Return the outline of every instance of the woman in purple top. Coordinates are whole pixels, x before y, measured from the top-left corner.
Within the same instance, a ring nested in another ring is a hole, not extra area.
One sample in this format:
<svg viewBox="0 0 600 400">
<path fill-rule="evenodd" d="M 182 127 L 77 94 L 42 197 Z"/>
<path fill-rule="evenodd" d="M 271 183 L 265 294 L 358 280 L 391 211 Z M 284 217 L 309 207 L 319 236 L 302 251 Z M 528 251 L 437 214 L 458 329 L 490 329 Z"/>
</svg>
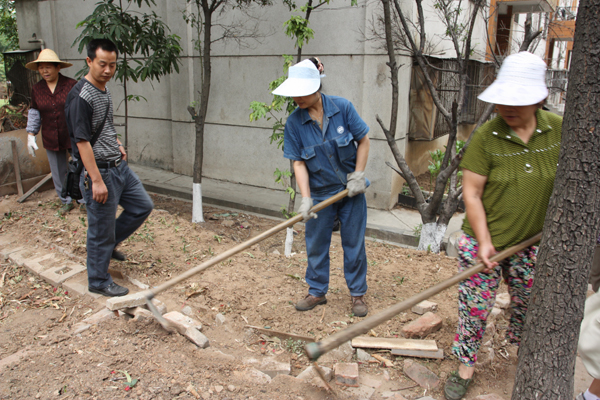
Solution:
<svg viewBox="0 0 600 400">
<path fill-rule="evenodd" d="M 36 142 L 36 134 L 42 129 L 42 141 L 48 157 L 54 185 L 60 199 L 64 205 L 59 211 L 62 215 L 74 208 L 70 198 L 61 198 L 62 184 L 67 172 L 69 153 L 71 146 L 69 135 L 66 124 L 64 109 L 67 96 L 72 87 L 76 84 L 76 80 L 64 76 L 58 71 L 73 65 L 70 63 L 61 61 L 55 52 L 50 49 L 43 49 L 40 54 L 38 59 L 27 64 L 26 68 L 39 72 L 43 79 L 32 87 L 31 102 L 26 129 L 28 133 L 28 150 L 31 155 L 35 156 L 34 151 L 38 149 Z"/>
</svg>

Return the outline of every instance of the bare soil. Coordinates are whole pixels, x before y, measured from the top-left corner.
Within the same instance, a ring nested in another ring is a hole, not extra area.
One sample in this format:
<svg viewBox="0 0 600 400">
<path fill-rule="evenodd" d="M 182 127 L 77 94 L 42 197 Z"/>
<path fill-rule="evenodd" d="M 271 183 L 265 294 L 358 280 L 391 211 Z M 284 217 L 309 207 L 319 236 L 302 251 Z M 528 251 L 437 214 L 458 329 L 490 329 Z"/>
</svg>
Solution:
<svg viewBox="0 0 600 400">
<path fill-rule="evenodd" d="M 248 329 L 247 324 L 322 339 L 363 319 L 352 316 L 350 298 L 343 276 L 343 255 L 338 234 L 334 234 L 331 249 L 331 279 L 327 305 L 302 313 L 296 311 L 292 304 L 306 295 L 307 285 L 303 280 L 306 264 L 303 225 L 297 224 L 293 257 L 282 256 L 285 232 L 279 233 L 157 296 L 172 311 L 180 311 L 187 305 L 193 310 L 193 317 L 203 323 L 203 333 L 210 339 L 210 348 L 199 349 L 181 335 L 168 333 L 154 320 L 137 321 L 122 317 L 107 320 L 78 335 L 71 334 L 71 327 L 104 307 L 105 301 L 76 296 L 48 284 L 20 267 L 4 262 L 0 265 L 0 360 L 24 349 L 28 352 L 19 362 L 0 369 L 0 399 L 7 399 L 332 399 L 332 395 L 322 388 L 281 375 L 269 383 L 255 383 L 248 372 L 248 360 L 272 357 L 292 364 L 291 376 L 296 376 L 310 365 L 300 343 L 275 339 Z M 191 224 L 191 203 L 154 195 L 155 209 L 144 225 L 119 248 L 128 254 L 128 261 L 112 263 L 111 267 L 145 284 L 155 286 L 276 225 L 280 221 L 240 212 L 204 206 L 205 224 Z M 456 260 L 442 255 L 430 254 L 377 241 L 367 241 L 369 270 L 367 301 L 372 315 L 449 277 L 456 272 Z M 85 258 L 87 215 L 76 209 L 62 218 L 57 212 L 60 205 L 53 190 L 30 197 L 24 204 L 16 204 L 16 196 L 8 196 L 0 201 L 0 235 L 16 236 L 21 244 L 44 249 L 51 242 L 81 261 Z M 395 362 L 387 369 L 378 363 L 360 363 L 360 373 L 381 383 L 370 399 L 382 399 L 382 393 L 395 390 L 407 399 L 416 399 L 426 395 L 442 400 L 443 383 L 458 363 L 451 357 L 451 346 L 457 322 L 457 291 L 455 287 L 433 297 L 444 323 L 444 327 L 426 338 L 436 340 L 446 357 L 442 360 L 414 359 L 438 375 L 442 383 L 432 391 L 421 388 L 403 374 L 403 360 L 384 351 L 378 354 Z M 506 399 L 510 398 L 517 357 L 503 339 L 507 321 L 501 315 L 486 335 L 475 380 L 466 399 L 472 399 L 480 394 L 495 393 Z M 369 334 L 380 337 L 401 337 L 401 327 L 419 316 L 408 310 L 372 330 Z M 364 398 L 347 389 L 333 384 L 340 399 Z M 225 314 L 226 324 L 218 325 L 214 320 L 218 313 Z M 139 382 L 126 391 L 127 375 Z M 132 289 L 139 290 L 129 282 L 116 280 Z"/>
</svg>

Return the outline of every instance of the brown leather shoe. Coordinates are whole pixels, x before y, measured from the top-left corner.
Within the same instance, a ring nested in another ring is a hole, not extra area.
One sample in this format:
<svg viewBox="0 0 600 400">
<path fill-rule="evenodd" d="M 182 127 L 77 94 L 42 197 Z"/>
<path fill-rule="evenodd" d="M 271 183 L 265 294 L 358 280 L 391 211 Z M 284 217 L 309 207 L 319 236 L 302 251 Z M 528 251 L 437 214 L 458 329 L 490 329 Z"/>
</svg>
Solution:
<svg viewBox="0 0 600 400">
<path fill-rule="evenodd" d="M 352 296 L 352 311 L 355 316 L 359 317 L 363 317 L 367 315 L 368 313 L 368 307 L 365 302 L 364 300 L 364 296 L 355 296 L 357 297 Z"/>
<path fill-rule="evenodd" d="M 296 310 L 301 311 L 307 311 L 312 309 L 316 306 L 322 304 L 326 304 L 327 300 L 325 296 L 320 297 L 316 297 L 309 294 L 303 299 L 297 302 L 295 306 Z"/>
</svg>

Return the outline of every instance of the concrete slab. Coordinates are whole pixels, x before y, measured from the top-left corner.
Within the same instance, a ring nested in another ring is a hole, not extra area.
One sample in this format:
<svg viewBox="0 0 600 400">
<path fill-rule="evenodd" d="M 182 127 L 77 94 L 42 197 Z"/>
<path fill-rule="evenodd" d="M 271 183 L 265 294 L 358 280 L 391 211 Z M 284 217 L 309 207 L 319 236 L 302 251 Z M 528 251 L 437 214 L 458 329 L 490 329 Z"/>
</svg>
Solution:
<svg viewBox="0 0 600 400">
<path fill-rule="evenodd" d="M 42 255 L 42 253 L 30 247 L 22 247 L 19 251 L 9 252 L 8 257 L 11 261 L 19 266 L 23 266 L 27 259 L 33 259 L 38 257 Z"/>
<path fill-rule="evenodd" d="M 24 265 L 26 269 L 33 273 L 38 275 L 51 266 L 47 265 L 56 259 L 55 254 L 49 253 L 36 258 L 28 259 L 24 260 Z"/>
<path fill-rule="evenodd" d="M 83 272 L 87 270 L 85 266 L 73 262 L 69 262 L 59 267 L 54 267 L 42 272 L 39 276 L 52 285 L 57 286 L 61 285 L 62 283 L 78 274 Z"/>
<path fill-rule="evenodd" d="M 88 287 L 87 274 L 82 274 L 74 277 L 63 282 L 62 285 L 63 288 L 68 291 L 71 296 L 75 294 L 82 296 L 87 295 L 95 299 L 97 299 L 103 296 L 99 294 L 89 292 Z"/>
</svg>

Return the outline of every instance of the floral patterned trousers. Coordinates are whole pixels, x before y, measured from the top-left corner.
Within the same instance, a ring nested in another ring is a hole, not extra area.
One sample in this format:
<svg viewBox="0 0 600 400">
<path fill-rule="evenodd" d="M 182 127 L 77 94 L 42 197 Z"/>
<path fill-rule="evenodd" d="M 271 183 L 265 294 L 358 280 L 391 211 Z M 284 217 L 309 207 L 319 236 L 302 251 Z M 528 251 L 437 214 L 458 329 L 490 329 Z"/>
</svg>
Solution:
<svg viewBox="0 0 600 400">
<path fill-rule="evenodd" d="M 506 334 L 508 340 L 516 345 L 520 343 L 530 293 L 533 283 L 535 265 L 538 246 L 531 246 L 502 261 L 491 273 L 478 273 L 463 281 L 459 285 L 458 307 L 459 321 L 457 331 L 452 348 L 453 352 L 462 363 L 470 367 L 474 366 L 477 359 L 477 355 L 486 327 L 487 318 L 495 302 L 496 294 L 502 277 L 508 286 L 511 301 L 510 306 L 511 311 L 510 324 Z M 474 237 L 463 233 L 458 243 L 459 265 L 459 272 L 474 266 L 477 262 L 478 244 Z"/>
</svg>

